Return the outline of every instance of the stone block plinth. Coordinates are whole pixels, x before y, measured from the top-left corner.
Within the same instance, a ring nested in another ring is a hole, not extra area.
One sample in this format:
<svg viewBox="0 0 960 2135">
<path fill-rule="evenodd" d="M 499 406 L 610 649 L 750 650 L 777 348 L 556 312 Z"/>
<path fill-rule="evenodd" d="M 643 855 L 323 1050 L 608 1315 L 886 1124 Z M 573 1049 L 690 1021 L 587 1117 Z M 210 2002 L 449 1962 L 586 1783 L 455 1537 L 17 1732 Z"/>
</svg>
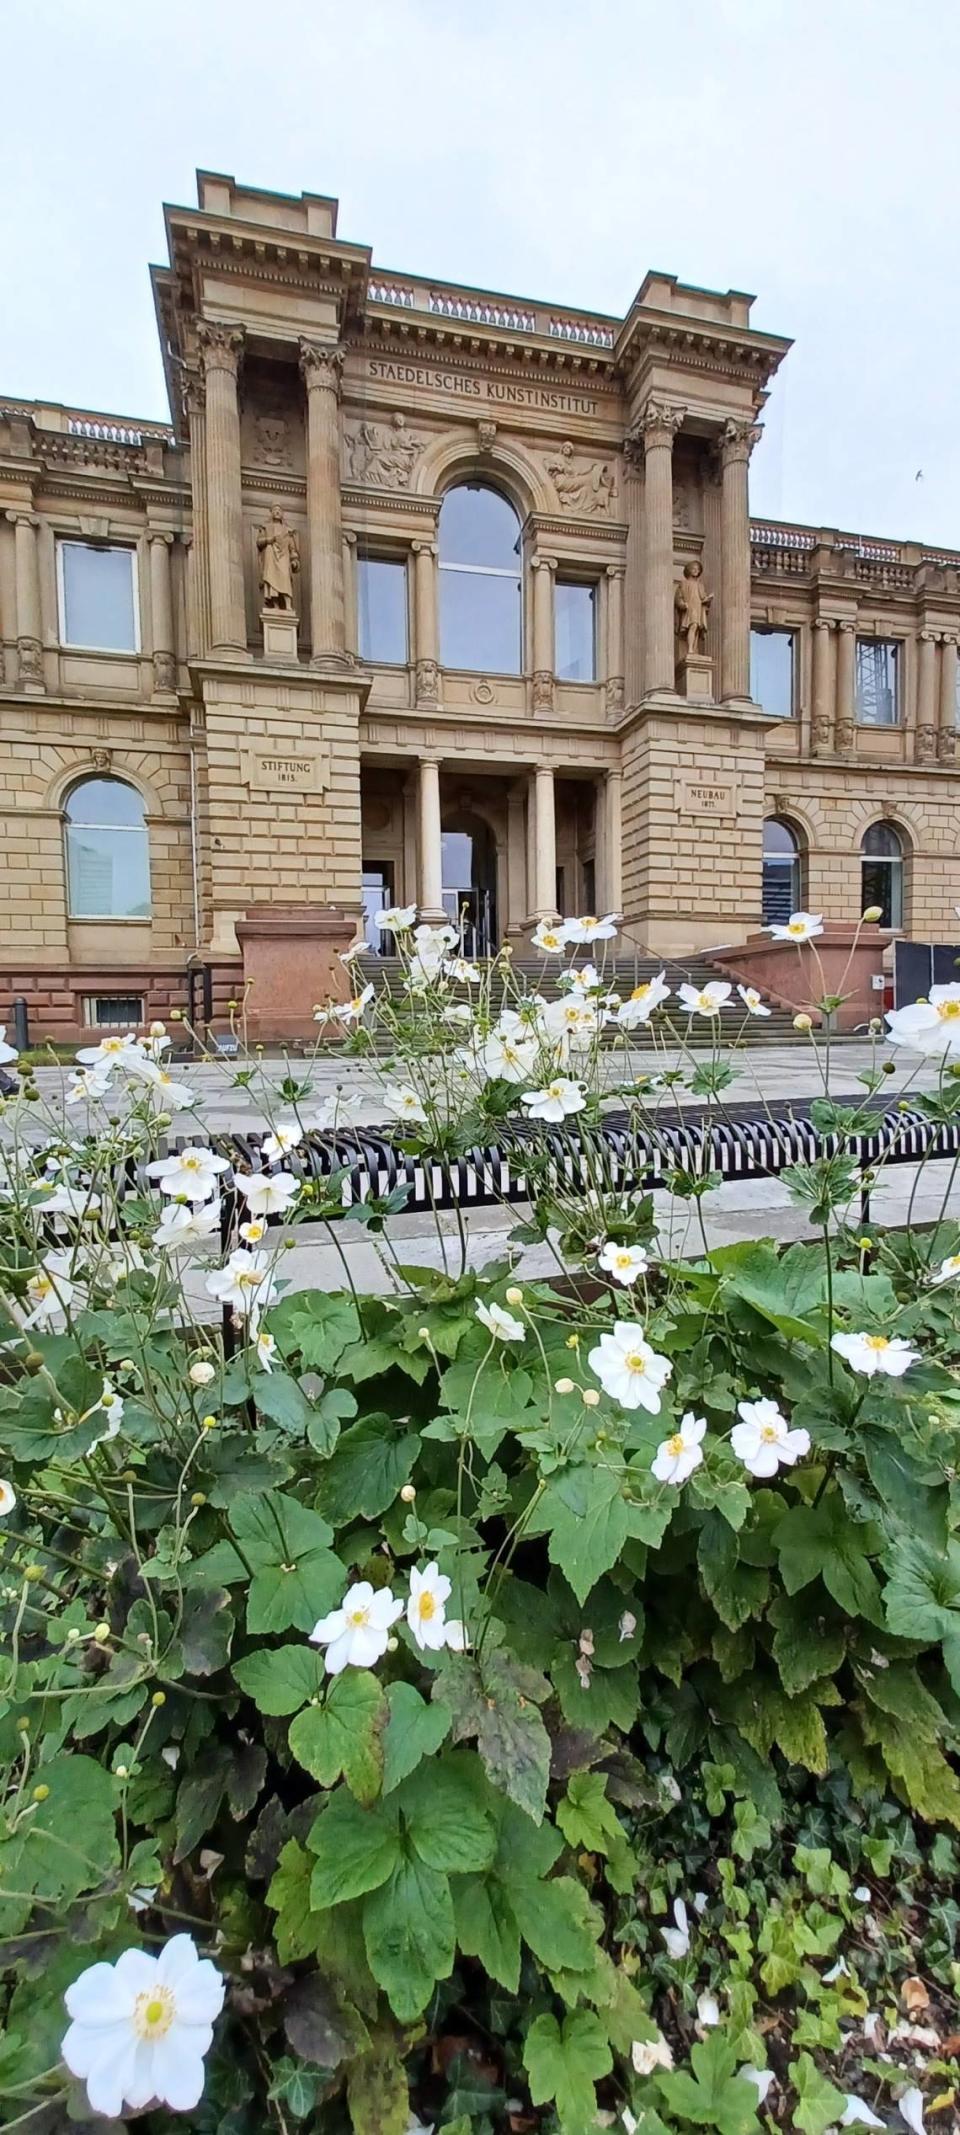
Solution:
<svg viewBox="0 0 960 2135">
<path fill-rule="evenodd" d="M 275 664 L 296 664 L 298 657 L 298 625 L 296 614 L 275 609 L 264 609 L 261 613 L 264 659 Z"/>
<path fill-rule="evenodd" d="M 318 1035 L 326 1039 L 343 1037 L 343 1027 L 334 1020 L 319 1026 L 314 1017 L 315 1005 L 348 998 L 352 984 L 347 969 L 340 960 L 340 952 L 357 939 L 360 911 L 292 903 L 253 905 L 235 925 L 243 959 L 243 979 L 247 1029 L 252 1043 L 312 1043 Z"/>
</svg>

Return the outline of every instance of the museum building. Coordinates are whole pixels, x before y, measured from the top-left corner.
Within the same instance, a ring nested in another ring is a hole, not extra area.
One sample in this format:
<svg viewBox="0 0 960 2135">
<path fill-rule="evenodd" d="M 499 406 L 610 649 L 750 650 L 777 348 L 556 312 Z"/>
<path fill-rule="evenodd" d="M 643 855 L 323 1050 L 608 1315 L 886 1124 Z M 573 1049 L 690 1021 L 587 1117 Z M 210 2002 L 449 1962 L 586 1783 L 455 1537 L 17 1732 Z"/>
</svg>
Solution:
<svg viewBox="0 0 960 2135">
<path fill-rule="evenodd" d="M 33 1038 L 64 1038 L 168 1012 L 199 980 L 216 1010 L 244 989 L 262 1035 L 301 1035 L 337 952 L 363 928 L 375 949 L 380 906 L 411 901 L 428 917 L 465 912 L 467 947 L 478 952 L 558 911 L 621 911 L 626 953 L 680 959 L 736 949 L 801 902 L 843 926 L 872 903 L 889 933 L 941 940 L 960 895 L 960 838 L 955 761 L 960 553 L 749 517 L 748 470 L 763 404 L 790 343 L 752 327 L 750 296 L 701 290 L 651 271 L 623 319 L 485 292 L 374 266 L 367 246 L 340 239 L 335 199 L 275 195 L 201 172 L 197 208 L 166 208 L 169 260 L 152 274 L 171 413 L 169 424 L 0 397 L 0 1018 L 25 999 Z"/>
</svg>

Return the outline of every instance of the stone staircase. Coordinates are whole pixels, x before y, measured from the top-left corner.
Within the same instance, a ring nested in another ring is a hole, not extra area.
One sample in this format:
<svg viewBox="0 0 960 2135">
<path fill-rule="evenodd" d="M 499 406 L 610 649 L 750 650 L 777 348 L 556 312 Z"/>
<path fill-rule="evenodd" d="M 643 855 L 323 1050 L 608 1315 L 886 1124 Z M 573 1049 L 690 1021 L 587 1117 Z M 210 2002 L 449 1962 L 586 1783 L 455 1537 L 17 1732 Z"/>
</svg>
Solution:
<svg viewBox="0 0 960 2135">
<path fill-rule="evenodd" d="M 681 983 L 691 983 L 701 988 L 725 974 L 704 956 L 692 956 L 688 959 L 654 959 L 640 953 L 609 958 L 602 965 L 604 980 L 624 998 L 638 984 L 653 978 L 662 970 L 675 995 Z M 809 1042 L 793 1030 L 793 1012 L 772 1004 L 769 1018 L 751 1017 L 742 1036 L 751 1044 L 774 1045 Z M 545 960 L 526 951 L 514 956 L 512 968 L 531 990 L 537 990 L 547 999 L 556 998 L 563 990 L 558 984 L 556 959 Z M 360 984 L 371 980 L 380 991 L 385 985 L 394 999 L 403 999 L 401 961 L 394 956 L 369 954 L 358 959 L 353 969 L 361 974 Z M 738 999 L 735 1008 L 724 1011 L 720 1025 L 727 1041 L 739 1030 L 745 1014 Z M 690 1030 L 689 1043 L 699 1046 L 711 1043 L 711 1027 L 705 1018 L 696 1017 Z M 686 1036 L 686 1015 L 675 999 L 665 1005 L 676 1027 Z M 646 1025 L 632 1032 L 633 1043 L 640 1049 L 652 1043 Z M 458 986 L 452 989 L 452 999 L 469 1001 L 472 989 Z M 589 961 L 585 951 L 577 962 Z M 601 969 L 599 950 L 595 960 Z M 662 1013 L 657 1022 L 662 1031 Z"/>
</svg>

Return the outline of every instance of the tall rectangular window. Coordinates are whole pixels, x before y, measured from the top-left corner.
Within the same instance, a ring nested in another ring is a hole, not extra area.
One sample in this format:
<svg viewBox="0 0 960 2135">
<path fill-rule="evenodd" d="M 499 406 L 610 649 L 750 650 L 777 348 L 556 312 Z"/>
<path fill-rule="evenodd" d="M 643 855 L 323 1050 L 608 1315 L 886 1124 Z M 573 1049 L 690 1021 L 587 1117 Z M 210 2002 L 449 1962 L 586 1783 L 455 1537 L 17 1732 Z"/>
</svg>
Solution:
<svg viewBox="0 0 960 2135">
<path fill-rule="evenodd" d="M 557 580 L 555 588 L 555 669 L 557 680 L 590 683 L 596 680 L 596 587 L 585 582 Z"/>
<path fill-rule="evenodd" d="M 138 648 L 136 557 L 133 549 L 64 539 L 57 543 L 60 643 L 92 650 L 136 652 Z"/>
<path fill-rule="evenodd" d="M 359 650 L 362 657 L 375 663 L 404 665 L 408 658 L 407 574 L 405 561 L 359 555 L 357 566 Z"/>
<path fill-rule="evenodd" d="M 750 631 L 750 694 L 754 701 L 771 717 L 792 718 L 795 711 L 795 632 L 784 629 L 757 627 Z"/>
<path fill-rule="evenodd" d="M 900 641 L 866 638 L 858 638 L 856 644 L 856 717 L 859 723 L 880 726 L 893 726 L 899 723 L 899 712 Z"/>
</svg>

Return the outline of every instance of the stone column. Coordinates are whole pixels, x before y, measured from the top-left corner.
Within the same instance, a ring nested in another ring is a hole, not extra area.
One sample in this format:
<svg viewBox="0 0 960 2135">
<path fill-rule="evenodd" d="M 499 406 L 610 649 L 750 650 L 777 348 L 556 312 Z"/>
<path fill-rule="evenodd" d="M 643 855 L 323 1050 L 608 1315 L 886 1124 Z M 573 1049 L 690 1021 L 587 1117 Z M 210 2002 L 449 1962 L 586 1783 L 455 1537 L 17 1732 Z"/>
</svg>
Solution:
<svg viewBox="0 0 960 2135">
<path fill-rule="evenodd" d="M 552 919 L 557 916 L 556 895 L 556 841 L 554 775 L 551 766 L 538 765 L 531 781 L 528 797 L 528 890 L 532 889 L 533 916 L 537 919 Z"/>
<path fill-rule="evenodd" d="M 439 701 L 439 664 L 437 582 L 437 550 L 433 541 L 415 541 L 413 545 L 414 565 L 414 594 L 415 678 L 416 702 L 418 706 L 435 707 Z"/>
<path fill-rule="evenodd" d="M 346 659 L 342 545 L 339 395 L 343 362 L 342 350 L 334 344 L 300 341 L 300 365 L 307 393 L 307 503 L 312 664 L 341 669 L 349 664 Z"/>
<path fill-rule="evenodd" d="M 420 918 L 433 923 L 445 917 L 442 892 L 442 833 L 439 782 L 439 758 L 427 756 L 419 760 L 419 861 L 420 883 L 419 908 Z"/>
<path fill-rule="evenodd" d="M 812 688 L 812 723 L 811 740 L 812 754 L 822 756 L 831 754 L 834 746 L 835 704 L 835 685 L 833 621 L 830 617 L 818 616 L 813 623 Z"/>
<path fill-rule="evenodd" d="M 15 531 L 16 628 L 18 676 L 18 686 L 32 693 L 42 692 L 45 686 L 43 668 L 39 565 L 37 545 L 37 519 L 31 512 L 10 512 Z"/>
<path fill-rule="evenodd" d="M 620 566 L 608 566 L 606 574 L 605 668 L 604 681 L 605 706 L 608 716 L 614 717 L 623 710 L 625 699 L 623 616 L 624 568 Z"/>
<path fill-rule="evenodd" d="M 553 576 L 556 566 L 555 559 L 539 556 L 533 560 L 533 648 L 532 707 L 535 712 L 551 712 L 554 707 L 555 657 L 555 638 Z"/>
<path fill-rule="evenodd" d="M 724 425 L 720 445 L 721 479 L 721 697 L 725 699 L 750 700 L 750 602 L 751 564 L 748 477 L 749 456 L 761 433 L 760 427 L 747 420 L 730 419 Z"/>
<path fill-rule="evenodd" d="M 945 633 L 942 641 L 940 676 L 940 718 L 938 738 L 938 757 L 941 762 L 954 763 L 956 755 L 957 711 L 957 670 L 958 648 L 956 635 Z"/>
<path fill-rule="evenodd" d="M 175 692 L 177 683 L 171 573 L 171 552 L 173 537 L 170 533 L 154 533 L 149 536 L 152 619 L 154 687 L 157 692 Z"/>
<path fill-rule="evenodd" d="M 919 632 L 918 652 L 917 717 L 915 743 L 915 761 L 920 762 L 936 761 L 938 720 L 937 681 L 937 635 L 926 627 Z"/>
<path fill-rule="evenodd" d="M 849 753 L 853 747 L 856 721 L 855 688 L 855 653 L 856 633 L 854 621 L 843 620 L 838 623 L 836 663 L 836 697 L 835 746 L 838 753 Z"/>
<path fill-rule="evenodd" d="M 630 440 L 641 439 L 644 454 L 643 567 L 644 692 L 675 691 L 672 450 L 674 438 L 684 419 L 685 409 L 651 400 L 641 413 Z"/>
<path fill-rule="evenodd" d="M 203 367 L 205 390 L 205 438 L 207 571 L 210 603 L 211 651 L 214 657 L 235 659 L 247 656 L 242 537 L 241 451 L 237 380 L 244 335 L 243 328 L 202 320 L 197 329 Z"/>
<path fill-rule="evenodd" d="M 603 828 L 602 849 L 604 865 L 598 892 L 599 904 L 604 912 L 612 912 L 618 915 L 622 912 L 622 775 L 619 767 L 606 771 L 602 793 L 597 796 L 603 803 Z"/>
</svg>

